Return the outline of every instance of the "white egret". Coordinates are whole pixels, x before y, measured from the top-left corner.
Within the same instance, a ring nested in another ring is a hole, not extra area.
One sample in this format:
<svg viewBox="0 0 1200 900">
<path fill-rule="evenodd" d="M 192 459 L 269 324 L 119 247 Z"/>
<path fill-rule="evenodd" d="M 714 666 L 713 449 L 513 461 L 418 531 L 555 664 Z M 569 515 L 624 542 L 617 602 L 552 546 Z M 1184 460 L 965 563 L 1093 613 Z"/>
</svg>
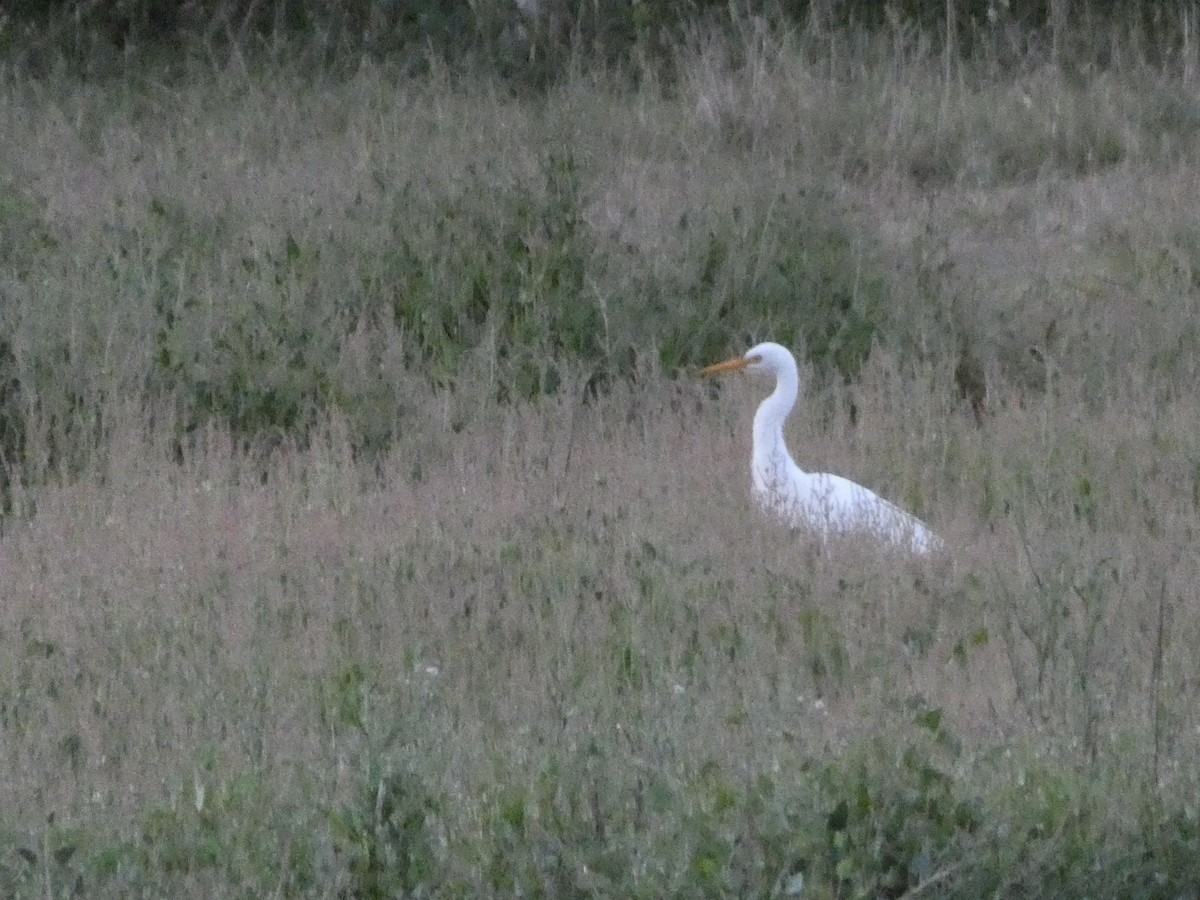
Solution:
<svg viewBox="0 0 1200 900">
<path fill-rule="evenodd" d="M 744 355 L 701 369 L 699 375 L 711 375 L 742 370 L 775 376 L 775 390 L 758 407 L 753 424 L 752 474 L 755 498 L 763 508 L 794 525 L 812 528 L 825 538 L 835 534 L 870 533 L 917 554 L 927 554 L 941 546 L 942 542 L 922 521 L 864 487 L 837 475 L 805 472 L 797 466 L 786 445 L 783 428 L 797 398 L 799 382 L 797 365 L 791 352 L 779 344 L 768 342 L 753 347 Z"/>
</svg>

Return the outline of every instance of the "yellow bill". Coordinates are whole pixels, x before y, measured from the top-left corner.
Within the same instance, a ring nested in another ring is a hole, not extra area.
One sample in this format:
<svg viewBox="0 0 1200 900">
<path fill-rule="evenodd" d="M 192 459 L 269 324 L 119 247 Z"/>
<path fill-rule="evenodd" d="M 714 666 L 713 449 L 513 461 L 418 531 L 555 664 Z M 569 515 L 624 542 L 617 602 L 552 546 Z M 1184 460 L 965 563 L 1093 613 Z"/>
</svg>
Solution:
<svg viewBox="0 0 1200 900">
<path fill-rule="evenodd" d="M 741 357 L 736 357 L 731 359 L 709 366 L 699 370 L 698 374 L 702 376 L 706 376 L 741 370 L 750 365 L 753 360 L 749 358 Z"/>
</svg>

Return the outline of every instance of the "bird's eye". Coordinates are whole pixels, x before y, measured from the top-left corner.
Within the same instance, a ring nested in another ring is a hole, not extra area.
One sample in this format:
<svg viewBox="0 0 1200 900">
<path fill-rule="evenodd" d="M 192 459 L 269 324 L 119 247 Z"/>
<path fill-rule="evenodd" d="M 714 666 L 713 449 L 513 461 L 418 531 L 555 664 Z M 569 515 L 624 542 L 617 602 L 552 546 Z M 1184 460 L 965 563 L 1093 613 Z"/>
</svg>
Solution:
<svg viewBox="0 0 1200 900">
<path fill-rule="evenodd" d="M 762 356 L 757 354 L 749 358 L 749 363 L 754 364 L 762 362 Z"/>
</svg>

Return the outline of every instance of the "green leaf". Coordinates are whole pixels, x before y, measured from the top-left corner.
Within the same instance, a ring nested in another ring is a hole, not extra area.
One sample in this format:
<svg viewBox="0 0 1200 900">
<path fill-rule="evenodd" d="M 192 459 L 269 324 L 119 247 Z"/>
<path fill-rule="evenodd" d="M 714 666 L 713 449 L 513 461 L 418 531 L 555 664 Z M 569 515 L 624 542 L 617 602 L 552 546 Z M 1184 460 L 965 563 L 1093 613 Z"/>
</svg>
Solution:
<svg viewBox="0 0 1200 900">
<path fill-rule="evenodd" d="M 940 708 L 934 708 L 921 711 L 915 718 L 915 724 L 931 732 L 935 733 L 940 730 L 944 711 Z"/>
<path fill-rule="evenodd" d="M 699 875 L 706 880 L 711 880 L 715 878 L 719 871 L 719 865 L 717 861 L 710 856 L 705 856 L 697 860 L 695 866 Z"/>
</svg>

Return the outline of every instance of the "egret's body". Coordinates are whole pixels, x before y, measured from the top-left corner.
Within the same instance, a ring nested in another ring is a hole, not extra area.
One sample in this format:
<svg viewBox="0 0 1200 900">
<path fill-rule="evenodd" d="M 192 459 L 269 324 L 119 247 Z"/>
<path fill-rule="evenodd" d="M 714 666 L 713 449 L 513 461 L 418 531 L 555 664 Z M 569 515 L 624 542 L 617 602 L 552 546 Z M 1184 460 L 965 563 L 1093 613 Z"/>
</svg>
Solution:
<svg viewBox="0 0 1200 900">
<path fill-rule="evenodd" d="M 798 370 L 792 353 L 781 345 L 768 342 L 755 346 L 743 356 L 701 370 L 702 375 L 741 370 L 772 375 L 776 378 L 775 390 L 758 406 L 753 425 L 752 476 L 755 496 L 761 506 L 794 525 L 812 528 L 824 536 L 866 531 L 919 554 L 927 554 L 940 546 L 940 540 L 923 522 L 859 484 L 836 475 L 803 472 L 793 460 L 784 438 L 784 424 L 796 401 L 799 384 Z"/>
</svg>

